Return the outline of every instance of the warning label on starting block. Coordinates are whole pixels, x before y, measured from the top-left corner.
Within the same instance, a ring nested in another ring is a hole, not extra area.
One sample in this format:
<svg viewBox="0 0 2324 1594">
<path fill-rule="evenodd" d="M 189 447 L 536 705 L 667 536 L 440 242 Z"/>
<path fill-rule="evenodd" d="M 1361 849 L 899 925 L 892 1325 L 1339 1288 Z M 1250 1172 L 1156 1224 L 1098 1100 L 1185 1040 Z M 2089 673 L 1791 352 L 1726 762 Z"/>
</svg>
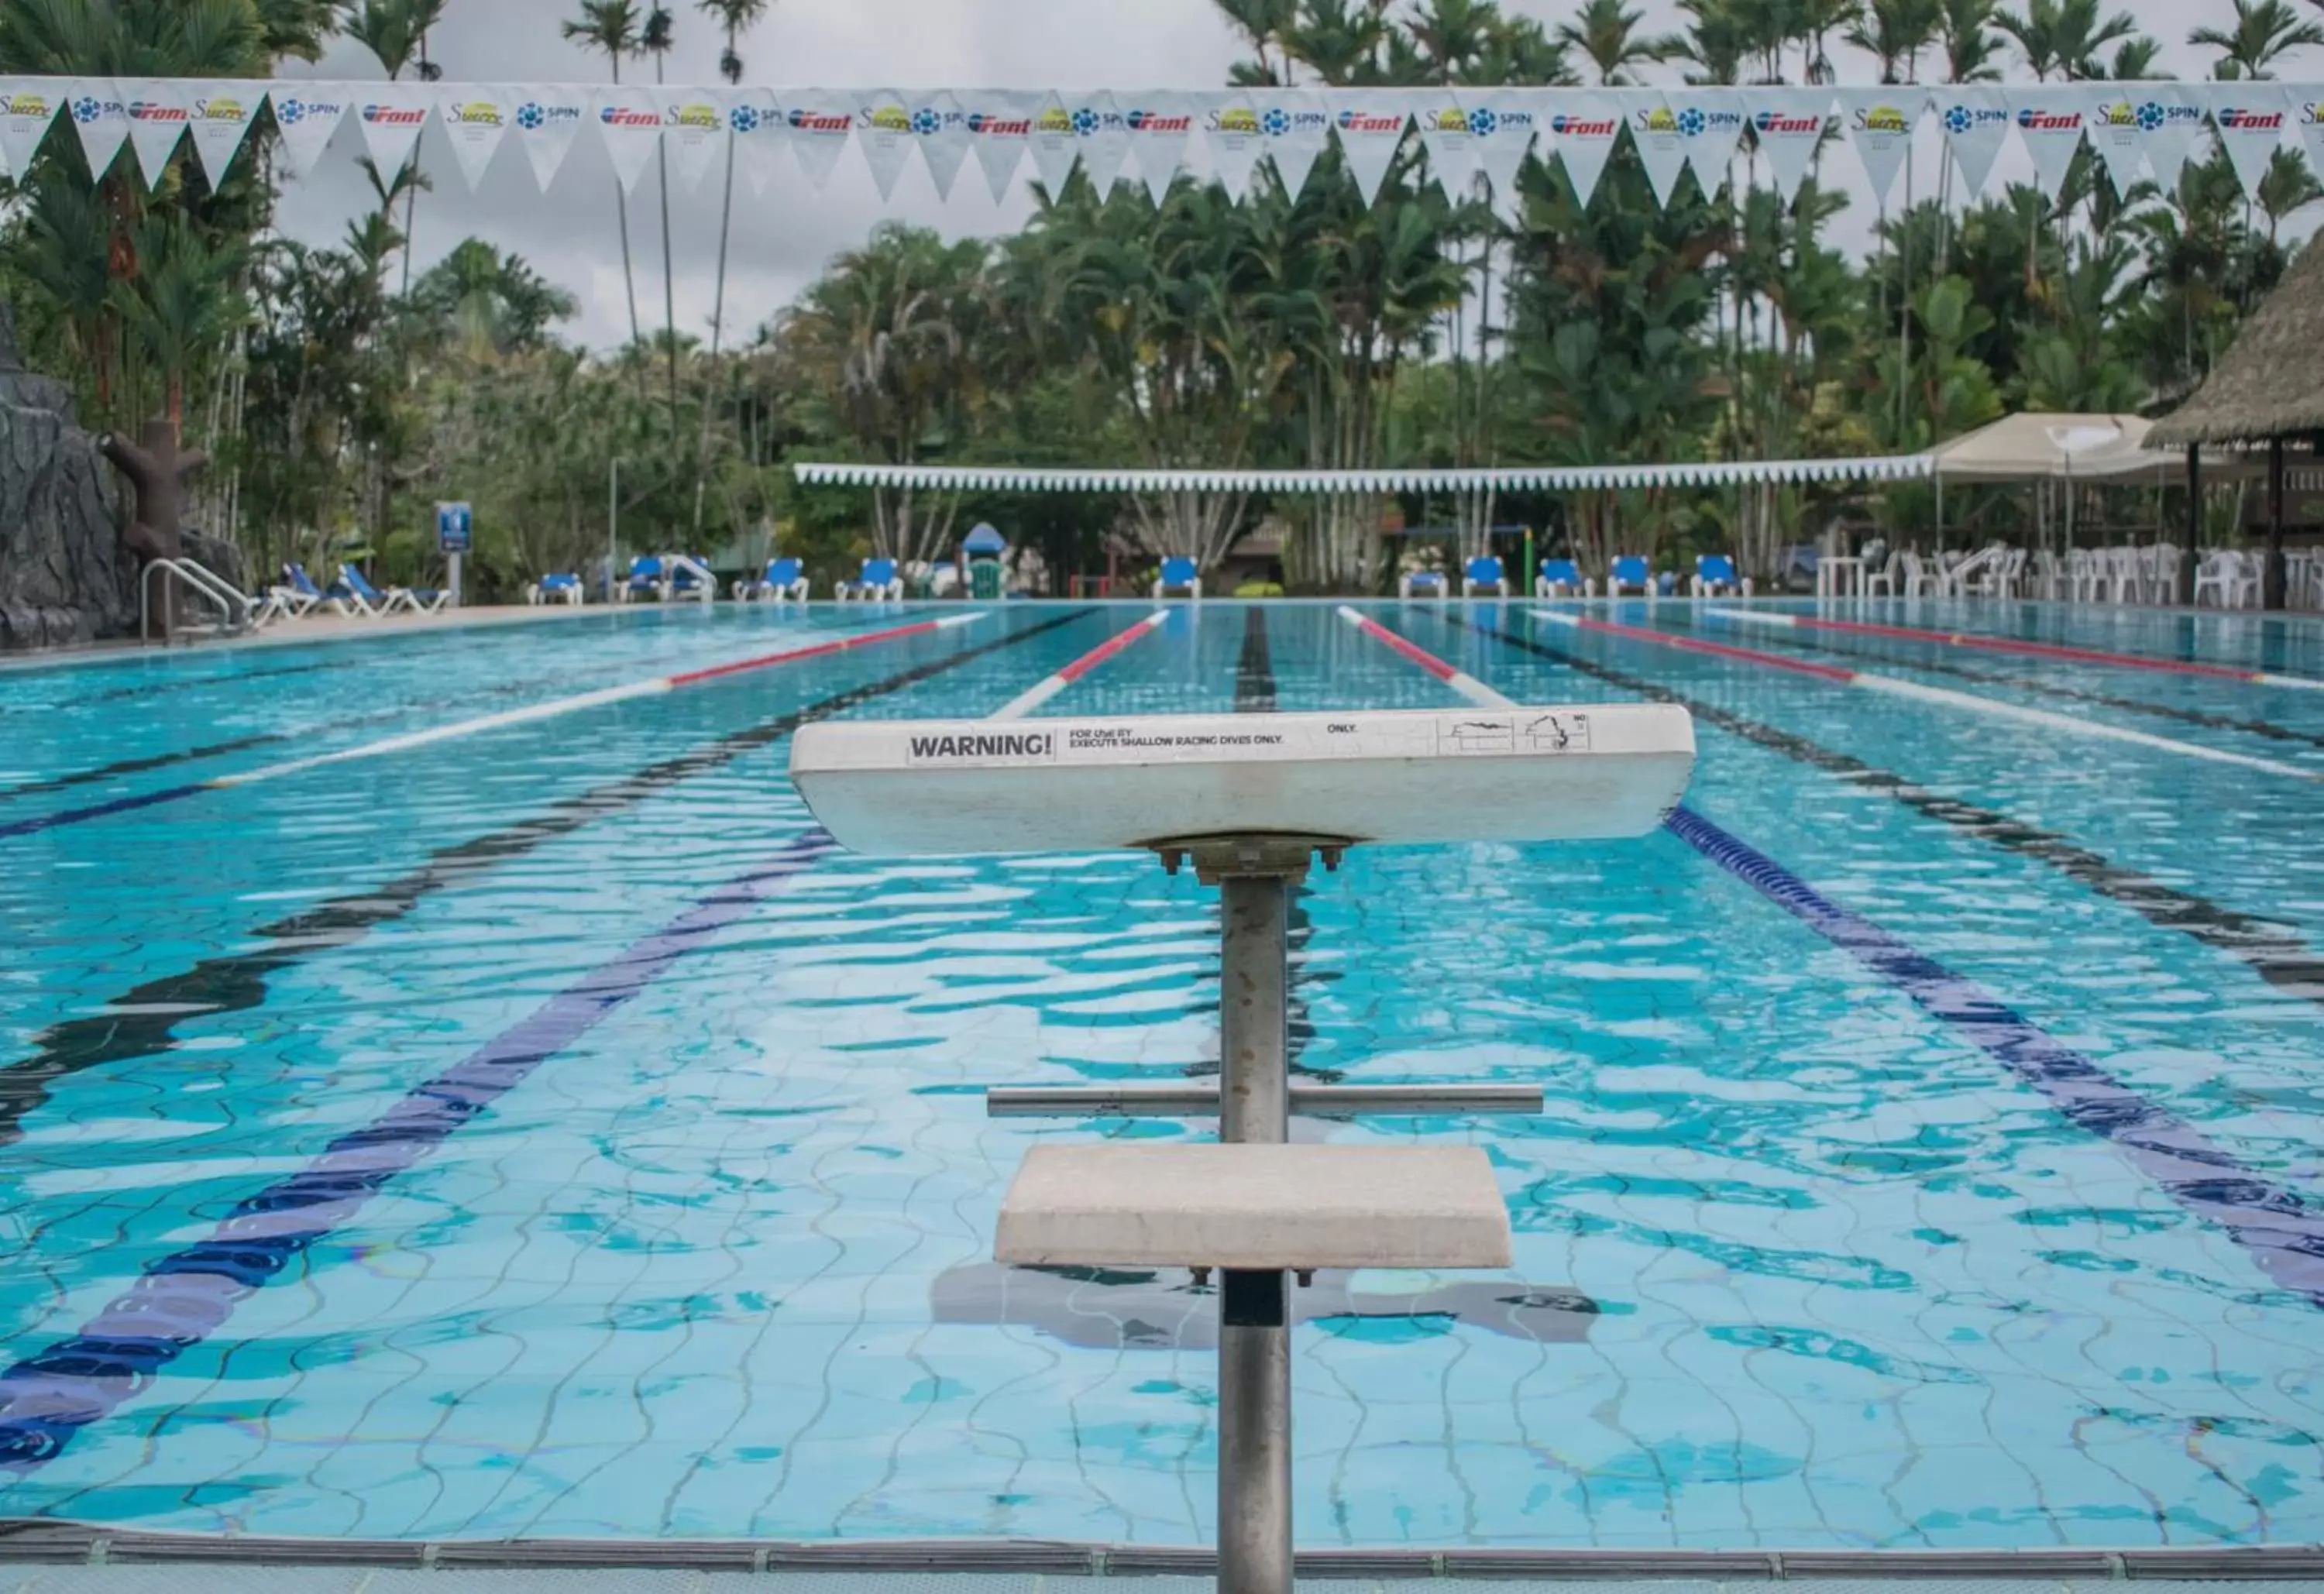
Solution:
<svg viewBox="0 0 2324 1594">
<path fill-rule="evenodd" d="M 1342 760 L 1539 757 L 1593 751 L 1591 711 L 1534 709 L 1466 713 L 1363 712 L 1349 714 L 1211 715 L 1057 721 L 1001 725 L 970 722 L 852 727 L 847 764 L 861 768 L 895 761 L 921 768 L 1099 767 L 1209 762 L 1271 762 Z"/>
</svg>

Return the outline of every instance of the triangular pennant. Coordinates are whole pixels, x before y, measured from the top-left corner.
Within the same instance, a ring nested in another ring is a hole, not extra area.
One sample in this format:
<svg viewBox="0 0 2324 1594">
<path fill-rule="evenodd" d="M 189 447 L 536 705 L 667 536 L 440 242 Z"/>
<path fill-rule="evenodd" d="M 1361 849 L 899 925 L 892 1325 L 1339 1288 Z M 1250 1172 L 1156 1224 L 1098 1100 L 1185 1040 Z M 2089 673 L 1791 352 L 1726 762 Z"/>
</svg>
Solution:
<svg viewBox="0 0 2324 1594">
<path fill-rule="evenodd" d="M 1038 95 L 1006 90 L 962 91 L 959 97 L 964 112 L 967 138 L 996 205 L 1005 202 L 1016 172 L 1024 159 L 1032 131 L 1032 118 L 1038 106 Z"/>
<path fill-rule="evenodd" d="M 2056 198 L 2086 132 L 2088 92 L 2082 86 L 2015 86 L 2003 90 L 2011 117 L 2033 161 L 2036 186 L 2046 198 Z"/>
<path fill-rule="evenodd" d="M 265 85 L 249 82 L 197 80 L 185 85 L 189 134 L 212 189 L 222 185 L 237 152 L 241 148 L 266 96 Z"/>
<path fill-rule="evenodd" d="M 593 97 L 593 112 L 622 189 L 632 193 L 641 176 L 659 147 L 662 131 L 659 104 L 652 88 L 613 86 L 597 88 Z"/>
<path fill-rule="evenodd" d="M 127 138 L 128 124 L 125 103 L 116 85 L 109 79 L 92 78 L 75 81 L 65 88 L 64 99 L 92 174 L 100 180 L 106 172 Z"/>
<path fill-rule="evenodd" d="M 1746 120 L 1742 91 L 1731 88 L 1691 87 L 1668 91 L 1666 101 L 1674 115 L 1689 164 L 1706 196 L 1717 194 L 1728 177 L 1728 169 L 1740 141 Z"/>
<path fill-rule="evenodd" d="M 25 173 L 61 106 L 53 79 L 0 79 L 0 154 L 5 157 L 6 169 L 21 176 Z"/>
<path fill-rule="evenodd" d="M 1746 108 L 1757 148 L 1766 161 L 1776 194 L 1787 204 L 1794 198 L 1811 169 L 1827 127 L 1833 101 L 1832 90 L 1826 88 L 1755 87 L 1746 91 Z"/>
<path fill-rule="evenodd" d="M 1624 120 L 1658 201 L 1666 207 L 1689 159 L 1675 112 L 1667 104 L 1661 90 L 1653 88 L 1630 88 L 1610 91 L 1625 111 Z"/>
<path fill-rule="evenodd" d="M 1294 89 L 1261 89 L 1255 92 L 1265 150 L 1286 196 L 1296 200 L 1329 138 L 1331 114 L 1314 92 Z"/>
<path fill-rule="evenodd" d="M 1264 150 L 1259 113 L 1248 90 L 1235 89 L 1191 94 L 1185 97 L 1201 124 L 1215 178 L 1230 196 L 1240 197 L 1248 191 L 1256 163 Z"/>
<path fill-rule="evenodd" d="M 455 159 L 471 192 L 476 189 L 513 121 L 518 108 L 515 91 L 499 86 L 466 83 L 438 86 L 438 117 L 454 153 Z"/>
<path fill-rule="evenodd" d="M 190 119 L 187 104 L 177 84 L 164 79 L 124 80 L 119 85 L 128 123 L 128 135 L 148 189 L 158 188 Z"/>
<path fill-rule="evenodd" d="M 2087 137 L 2099 157 L 2118 196 L 2127 196 L 2144 172 L 2150 134 L 2162 129 L 2165 117 L 2162 103 L 2147 92 L 2144 85 L 2097 84 L 2085 86 L 2081 104 Z"/>
<path fill-rule="evenodd" d="M 2247 198 L 2255 198 L 2282 143 L 2288 120 L 2288 89 L 2278 83 L 2238 82 L 2231 84 L 2206 85 L 2201 91 L 2208 102 L 2221 143 Z"/>
<path fill-rule="evenodd" d="M 1470 131 L 1467 111 L 1451 89 L 1425 91 L 1416 97 L 1414 113 L 1416 124 L 1427 158 L 1430 173 L 1448 199 L 1457 201 L 1469 197 L 1480 168 L 1474 137 Z"/>
<path fill-rule="evenodd" d="M 1186 95 L 1168 91 L 1141 91 L 1127 97 L 1124 121 L 1142 180 L 1157 207 L 1163 201 L 1182 164 L 1194 125 L 1193 110 Z"/>
<path fill-rule="evenodd" d="M 838 160 L 854 133 L 853 97 L 835 91 L 809 89 L 794 97 L 786 112 L 789 144 L 800 170 L 814 190 L 825 189 Z"/>
<path fill-rule="evenodd" d="M 1374 203 L 1402 143 L 1409 119 L 1406 104 L 1390 90 L 1355 88 L 1325 90 L 1323 98 L 1341 149 L 1342 161 L 1366 207 Z"/>
<path fill-rule="evenodd" d="M 1102 90 L 1068 96 L 1065 106 L 1074 133 L 1084 177 L 1091 182 L 1096 198 L 1102 203 L 1112 191 L 1129 152 L 1129 134 L 1123 115 L 1111 95 Z"/>
<path fill-rule="evenodd" d="M 736 88 L 727 95 L 726 122 L 733 143 L 734 167 L 749 180 L 753 194 L 762 196 L 774 176 L 779 159 L 788 137 L 788 130 L 775 91 L 762 87 Z"/>
<path fill-rule="evenodd" d="M 1926 90 L 1889 86 L 1868 88 L 1843 88 L 1837 95 L 1843 127 L 1869 182 L 1877 208 L 1885 211 L 1926 104 Z"/>
<path fill-rule="evenodd" d="M 1496 210 L 1513 217 L 1519 198 L 1519 173 L 1536 137 L 1553 119 L 1552 105 L 1563 102 L 1539 89 L 1495 88 L 1459 90 L 1459 102 L 1465 111 L 1478 170 L 1489 183 Z M 1545 142 L 1542 153 L 1546 160 L 1549 147 Z"/>
<path fill-rule="evenodd" d="M 910 111 L 897 90 L 879 89 L 859 96 L 855 115 L 856 140 L 882 201 L 890 199 L 914 148 Z"/>
<path fill-rule="evenodd" d="M 2185 164 L 2191 158 L 2203 128 L 2207 108 L 2181 85 L 2171 82 L 2140 84 L 2144 105 L 2151 102 L 2161 113 L 2160 124 L 2146 132 L 2145 143 L 2149 168 L 2165 197 L 2175 196 Z"/>
<path fill-rule="evenodd" d="M 2294 93 L 2291 101 L 2292 121 L 2298 128 L 2311 170 L 2320 180 L 2324 180 L 2324 93 L 2312 88 L 2301 88 Z"/>
<path fill-rule="evenodd" d="M 526 86 L 519 96 L 513 117 L 517 132 L 540 189 L 545 192 L 554 180 L 590 110 L 586 90 L 579 87 L 539 84 Z"/>
<path fill-rule="evenodd" d="M 663 147 L 670 165 L 673 184 L 679 192 L 696 192 L 703 180 L 726 149 L 728 136 L 726 96 L 723 90 L 694 87 L 657 87 L 655 97 L 660 115 Z"/>
<path fill-rule="evenodd" d="M 1056 94 L 1042 95 L 1035 113 L 1028 146 L 1040 182 L 1053 200 L 1063 194 L 1080 152 L 1070 114 Z"/>
<path fill-rule="evenodd" d="M 363 134 L 368 153 L 383 180 L 390 180 L 410 161 L 432 107 L 430 92 L 425 87 L 391 82 L 366 86 L 358 112 Z"/>
<path fill-rule="evenodd" d="M 1973 199 L 1984 192 L 2008 133 L 2012 120 L 2000 87 L 1990 85 L 1949 85 L 1939 90 L 1935 102 L 1946 143 L 1961 174 L 1965 197 Z"/>
<path fill-rule="evenodd" d="M 911 121 L 913 134 L 940 198 L 947 198 L 970 151 L 965 113 L 951 91 L 936 90 L 918 92 L 912 100 Z"/>
<path fill-rule="evenodd" d="M 1609 96 L 1591 90 L 1561 97 L 1561 108 L 1548 118 L 1548 144 L 1560 157 L 1579 204 L 1586 209 L 1613 153 L 1624 120 L 1623 107 Z"/>
<path fill-rule="evenodd" d="M 270 90 L 270 99 L 284 154 L 293 177 L 303 178 L 311 173 L 346 115 L 350 106 L 350 86 L 334 83 L 275 84 Z"/>
</svg>

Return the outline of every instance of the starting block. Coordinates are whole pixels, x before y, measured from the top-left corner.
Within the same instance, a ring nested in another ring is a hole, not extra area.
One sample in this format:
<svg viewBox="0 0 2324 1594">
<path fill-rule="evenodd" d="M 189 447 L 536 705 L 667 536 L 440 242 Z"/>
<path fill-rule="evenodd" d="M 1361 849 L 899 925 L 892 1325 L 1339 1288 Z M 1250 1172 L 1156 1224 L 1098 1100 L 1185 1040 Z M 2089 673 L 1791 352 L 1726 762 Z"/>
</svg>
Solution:
<svg viewBox="0 0 2324 1594">
<path fill-rule="evenodd" d="M 1695 760 L 1691 716 L 1676 705 L 968 722 L 824 722 L 802 727 L 792 742 L 791 778 L 820 823 L 845 848 L 872 855 L 913 856 L 1148 850 L 1222 891 L 1221 1084 L 990 1091 L 987 1110 L 1001 1115 L 1218 1117 L 1220 1145 L 1041 1147 L 1030 1152 L 1002 1204 L 995 1258 L 1025 1266 L 1159 1266 L 1219 1273 L 1219 1586 L 1223 1594 L 1292 1594 L 1289 1279 L 1319 1268 L 1508 1267 L 1512 1248 L 1506 1208 L 1487 1155 L 1479 1148 L 1289 1145 L 1291 1114 L 1539 1112 L 1539 1089 L 1500 1085 L 1291 1086 L 1288 1069 L 1287 895 L 1318 857 L 1333 871 L 1351 845 L 1611 840 L 1650 834 L 1682 798 Z"/>
</svg>

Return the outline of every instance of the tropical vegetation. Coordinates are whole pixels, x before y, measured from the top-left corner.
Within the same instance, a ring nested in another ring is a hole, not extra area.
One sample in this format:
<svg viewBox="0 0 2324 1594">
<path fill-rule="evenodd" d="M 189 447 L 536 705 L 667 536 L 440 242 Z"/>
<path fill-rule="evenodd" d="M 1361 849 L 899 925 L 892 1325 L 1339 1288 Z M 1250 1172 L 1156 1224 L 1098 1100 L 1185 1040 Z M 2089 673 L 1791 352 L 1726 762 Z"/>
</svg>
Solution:
<svg viewBox="0 0 2324 1594">
<path fill-rule="evenodd" d="M 1414 138 L 1368 206 L 1329 153 L 1296 195 L 1263 170 L 1246 200 L 1182 176 L 1157 207 L 1136 181 L 1101 198 L 1078 174 L 1009 236 L 962 239 L 884 224 L 785 307 L 732 297 L 733 170 L 724 170 L 715 309 L 700 328 L 678 325 L 665 180 L 657 220 L 617 193 L 629 336 L 619 347 L 579 346 L 572 297 L 486 237 L 421 249 L 423 177 L 365 167 L 374 199 L 336 244 L 292 242 L 273 223 L 287 170 L 268 125 L 217 188 L 186 152 L 150 187 L 129 153 L 92 173 L 75 139 L 56 135 L 0 193 L 0 290 L 17 306 L 29 360 L 73 380 L 93 426 L 165 413 L 217 457 L 199 512 L 258 565 L 354 552 L 407 579 L 428 574 L 431 503 L 450 495 L 475 503 L 480 543 L 470 580 L 503 594 L 540 569 L 592 567 L 617 520 L 622 547 L 761 553 L 776 542 L 828 573 L 871 551 L 927 558 L 980 518 L 1043 548 L 1053 570 L 1173 552 L 1212 563 L 1271 515 L 1292 588 L 1375 591 L 1392 579 L 1398 528 L 1440 527 L 1473 549 L 1495 526 L 1521 525 L 1593 562 L 1622 548 L 1732 548 L 1760 569 L 1836 521 L 1922 536 L 1936 508 L 1919 488 L 1793 487 L 1397 501 L 1194 493 L 1107 500 L 800 489 L 786 467 L 798 459 L 1317 468 L 1786 457 L 1916 450 L 2018 408 L 2159 411 L 2193 390 L 2282 272 L 2319 187 L 2297 154 L 2284 152 L 2249 200 L 2222 152 L 2200 149 L 2173 189 L 2117 192 L 2086 149 L 2054 198 L 2026 187 L 1965 202 L 1951 170 L 1910 172 L 1883 214 L 1852 214 L 1831 144 L 1796 196 L 1782 196 L 1747 143 L 1713 193 L 1689 178 L 1665 206 L 1626 143 L 1586 206 L 1559 170 L 1528 162 L 1514 196 L 1443 192 Z M 2098 0 L 1682 0 L 1685 28 L 1661 35 L 1629 0 L 1559 0 L 1521 14 L 1500 0 L 1213 0 L 1243 44 L 1238 84 L 1428 85 L 2065 80 L 2153 76 L 2163 41 Z M 262 77 L 348 32 L 392 76 L 435 77 L 429 39 L 466 0 L 0 0 L 0 75 Z M 665 62 L 680 29 L 706 29 L 733 82 L 772 0 L 702 0 L 684 14 L 637 0 L 577 0 L 563 32 L 601 57 L 608 77 Z M 2282 78 L 2324 44 L 2324 0 L 2191 0 L 2167 12 L 2218 78 Z M 2003 494 L 1948 510 L 2006 530 L 2029 505 Z M 661 316 L 640 309 L 659 242 Z"/>
</svg>

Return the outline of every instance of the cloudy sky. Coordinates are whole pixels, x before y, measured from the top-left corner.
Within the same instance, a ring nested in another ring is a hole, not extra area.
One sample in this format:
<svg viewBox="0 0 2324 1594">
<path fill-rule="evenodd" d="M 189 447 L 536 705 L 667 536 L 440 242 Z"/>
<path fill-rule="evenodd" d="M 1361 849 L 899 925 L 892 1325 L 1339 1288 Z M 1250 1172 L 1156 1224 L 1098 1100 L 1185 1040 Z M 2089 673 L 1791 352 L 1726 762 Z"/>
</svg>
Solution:
<svg viewBox="0 0 2324 1594">
<path fill-rule="evenodd" d="M 1218 86 L 1240 51 L 1209 0 L 775 0 L 771 16 L 742 46 L 749 83 L 830 87 L 1194 88 Z M 512 140 L 472 194 L 438 135 L 421 152 L 436 188 L 420 201 L 417 256 L 422 267 L 470 234 L 517 252 L 577 296 L 583 309 L 572 334 L 595 346 L 619 342 L 628 332 L 610 162 L 599 140 L 585 128 L 552 189 L 544 196 Z M 739 180 L 727 317 L 730 340 L 774 315 L 835 254 L 858 243 L 884 213 L 960 234 L 1005 232 L 1020 223 L 1028 207 L 1022 196 L 997 207 L 972 163 L 945 201 L 915 161 L 884 210 L 859 153 L 851 149 L 821 193 L 788 168 L 761 199 Z M 431 48 L 448 81 L 604 81 L 605 63 L 560 38 L 559 23 L 578 12 L 578 0 L 452 0 Z M 680 327 L 706 336 L 713 301 L 718 232 L 718 179 L 715 170 L 698 192 L 671 195 L 675 297 Z M 285 231 L 308 242 L 334 242 L 369 195 L 355 162 L 362 138 L 350 123 L 311 176 L 291 185 L 280 217 Z M 2123 6 L 2172 48 L 2165 64 L 2182 77 L 2208 75 L 2204 54 L 2182 47 L 2189 28 L 2228 15 L 2229 0 L 2122 0 Z M 660 321 L 663 288 L 657 177 L 649 168 L 631 202 L 642 316 Z M 722 40 L 709 19 L 681 2 L 670 82 L 715 83 Z M 326 78 L 375 78 L 384 75 L 363 47 L 342 41 L 320 64 L 285 74 Z M 1552 23 L 1576 8 L 1571 0 L 1503 0 L 1509 9 Z M 1869 61 L 1845 60 L 1843 81 L 1876 81 Z M 2311 56 L 2286 76 L 2324 78 L 2324 51 Z M 1671 0 L 1646 0 L 1658 27 L 1676 25 Z M 2014 148 L 1996 180 L 2023 175 Z M 1933 130 L 1926 130 L 1922 161 L 1937 158 Z M 1843 156 L 1826 164 L 1854 178 L 1853 161 Z M 1868 189 L 1856 208 L 1869 220 Z"/>
</svg>

